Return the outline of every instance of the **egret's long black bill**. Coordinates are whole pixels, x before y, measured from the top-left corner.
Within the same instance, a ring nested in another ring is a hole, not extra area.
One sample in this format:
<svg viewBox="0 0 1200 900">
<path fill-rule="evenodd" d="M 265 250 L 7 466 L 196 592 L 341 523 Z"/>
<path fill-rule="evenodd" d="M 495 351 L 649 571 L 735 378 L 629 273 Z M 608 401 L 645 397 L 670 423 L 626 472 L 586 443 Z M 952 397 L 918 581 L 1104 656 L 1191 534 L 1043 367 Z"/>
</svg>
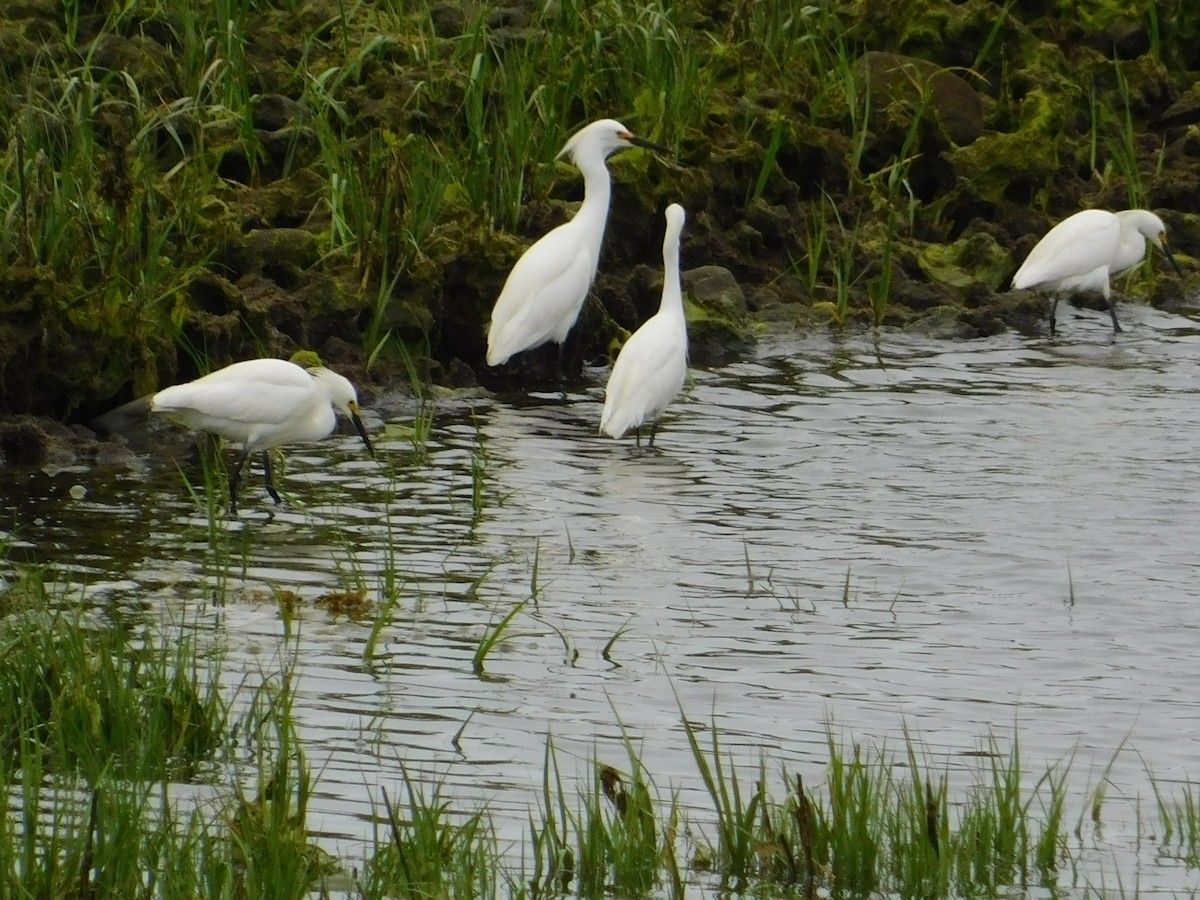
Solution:
<svg viewBox="0 0 1200 900">
<path fill-rule="evenodd" d="M 352 412 L 350 417 L 358 433 L 362 439 L 370 455 L 374 458 L 375 452 L 370 442 L 369 437 L 360 417 L 357 413 Z"/>
<path fill-rule="evenodd" d="M 668 155 L 672 152 L 668 148 L 635 135 L 630 135 L 628 138 L 629 142 L 637 146 L 653 150 Z"/>
<path fill-rule="evenodd" d="M 1161 246 L 1164 254 L 1177 275 L 1182 278 L 1183 274 L 1172 253 L 1168 244 L 1164 240 Z"/>
</svg>

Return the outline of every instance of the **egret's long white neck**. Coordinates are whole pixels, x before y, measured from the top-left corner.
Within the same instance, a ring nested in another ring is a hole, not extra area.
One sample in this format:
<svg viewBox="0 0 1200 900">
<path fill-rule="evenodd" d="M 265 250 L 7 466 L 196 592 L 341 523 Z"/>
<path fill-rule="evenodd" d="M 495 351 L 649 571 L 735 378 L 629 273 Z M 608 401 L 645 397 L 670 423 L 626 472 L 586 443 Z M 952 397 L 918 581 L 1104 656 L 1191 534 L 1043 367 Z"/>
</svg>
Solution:
<svg viewBox="0 0 1200 900">
<path fill-rule="evenodd" d="M 574 219 L 589 242 L 589 247 L 594 259 L 598 260 L 611 200 L 611 178 L 604 157 L 598 153 L 577 155 L 574 162 L 584 176 L 584 199 Z"/>
<path fill-rule="evenodd" d="M 664 283 L 660 306 L 660 312 L 677 314 L 681 320 L 684 316 L 682 294 L 680 280 L 679 246 L 680 234 L 678 230 L 671 229 L 668 233 L 664 242 Z"/>
<path fill-rule="evenodd" d="M 667 253 L 662 262 L 662 279 L 662 298 L 659 302 L 659 312 L 673 313 L 681 319 L 684 317 L 683 310 L 683 290 L 679 288 L 679 246 L 677 243 L 673 252 Z"/>
</svg>

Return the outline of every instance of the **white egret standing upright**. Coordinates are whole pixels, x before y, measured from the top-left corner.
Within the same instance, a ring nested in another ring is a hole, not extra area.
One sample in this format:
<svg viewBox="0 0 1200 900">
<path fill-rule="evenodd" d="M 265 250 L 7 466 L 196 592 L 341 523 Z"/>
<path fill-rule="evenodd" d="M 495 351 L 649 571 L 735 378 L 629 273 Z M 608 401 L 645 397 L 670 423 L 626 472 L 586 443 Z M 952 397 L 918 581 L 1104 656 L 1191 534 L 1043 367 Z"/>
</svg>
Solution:
<svg viewBox="0 0 1200 900">
<path fill-rule="evenodd" d="M 1041 290 L 1051 295 L 1049 318 L 1051 336 L 1055 335 L 1057 303 L 1062 296 L 1092 291 L 1100 292 L 1106 300 L 1115 332 L 1121 332 L 1111 295 L 1110 276 L 1136 265 L 1144 258 L 1148 242 L 1162 250 L 1177 274 L 1181 273 L 1168 245 L 1165 223 L 1155 213 L 1140 209 L 1126 210 L 1115 213 L 1092 209 L 1076 213 L 1057 224 L 1037 243 L 1012 279 L 1012 288 Z"/>
<path fill-rule="evenodd" d="M 542 236 L 518 260 L 511 271 L 493 309 L 488 335 L 486 359 L 488 366 L 499 366 L 516 354 L 548 342 L 558 343 L 558 375 L 561 380 L 563 343 L 574 324 L 596 274 L 610 202 L 611 180 L 606 161 L 611 154 L 633 145 L 665 152 L 666 148 L 636 136 L 617 121 L 608 119 L 591 123 L 571 136 L 557 157 L 569 157 L 584 176 L 584 200 L 573 218 Z"/>
<path fill-rule="evenodd" d="M 237 517 L 237 490 L 243 468 L 252 454 L 261 452 L 267 491 L 277 505 L 281 499 L 275 488 L 269 450 L 280 445 L 321 440 L 333 431 L 338 413 L 351 419 L 372 457 L 374 452 L 360 417 L 356 391 L 346 378 L 322 366 L 307 368 L 282 359 L 256 359 L 235 363 L 193 381 L 163 389 L 150 398 L 150 411 L 167 415 L 191 429 L 210 432 L 242 445 L 244 451 L 229 475 L 230 515 Z"/>
<path fill-rule="evenodd" d="M 680 279 L 679 248 L 685 213 L 681 205 L 673 204 L 666 209 L 666 232 L 663 245 L 664 281 L 659 310 L 628 339 L 620 351 L 607 384 L 600 430 L 617 439 L 633 427 L 640 447 L 640 426 L 648 421 L 651 425 L 649 445 L 653 446 L 658 416 L 681 391 L 687 376 L 687 332 Z"/>
</svg>

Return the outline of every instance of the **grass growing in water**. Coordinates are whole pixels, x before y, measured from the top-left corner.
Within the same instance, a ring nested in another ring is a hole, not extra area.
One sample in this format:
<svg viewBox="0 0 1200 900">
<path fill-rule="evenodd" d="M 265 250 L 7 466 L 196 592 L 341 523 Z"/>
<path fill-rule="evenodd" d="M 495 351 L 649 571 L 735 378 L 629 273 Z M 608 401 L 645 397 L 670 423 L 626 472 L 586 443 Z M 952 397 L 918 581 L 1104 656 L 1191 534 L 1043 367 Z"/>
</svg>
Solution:
<svg viewBox="0 0 1200 900">
<path fill-rule="evenodd" d="M 794 794 L 779 802 L 767 794 L 765 763 L 752 787 L 742 784 L 722 750 L 714 727 L 709 751 L 703 749 L 693 726 L 687 726 L 694 758 L 717 814 L 717 841 L 704 860 L 720 875 L 723 886 L 738 892 L 760 884 L 807 885 L 805 896 L 821 885 L 835 896 L 1003 897 L 1010 889 L 1054 888 L 1065 835 L 1062 818 L 1065 771 L 1050 770 L 1027 792 L 1017 745 L 1006 753 L 992 741 L 982 757 L 986 766 L 955 816 L 951 816 L 946 774 L 930 774 L 911 738 L 906 746 L 907 779 L 896 778 L 893 758 L 885 751 L 868 752 L 856 744 L 847 751 L 829 736 L 825 794 L 809 790 L 797 775 Z M 1037 820 L 1030 811 L 1036 799 L 1047 816 Z"/>
<path fill-rule="evenodd" d="M 153 780 L 191 776 L 221 745 L 226 724 L 226 706 L 211 672 L 198 663 L 194 642 L 128 634 L 82 612 L 52 608 L 38 577 L 21 589 L 35 592 L 26 608 L 0 621 L 0 771 L 9 776 L 37 761 L 37 770 L 77 776 L 91 783 L 106 776 Z"/>
<path fill-rule="evenodd" d="M 0 595 L 8 614 L 0 623 L 0 785 L 10 802 L 0 820 L 0 895 L 59 897 L 304 897 L 334 865 L 307 839 L 304 815 L 312 784 L 294 731 L 288 678 L 256 690 L 244 717 L 234 718 L 219 683 L 220 655 L 200 652 L 195 639 L 119 628 L 99 616 L 75 610 L 47 592 L 41 573 L 28 571 Z M 224 765 L 233 773 L 233 791 L 215 785 L 213 808 L 174 800 L 173 784 L 206 781 Z M 232 735 L 241 730 L 255 749 L 248 778 Z M 241 784 L 256 784 L 256 796 L 248 798 Z"/>
<path fill-rule="evenodd" d="M 361 888 L 363 897 L 426 897 L 485 898 L 498 896 L 498 880 L 503 874 L 497 855 L 498 842 L 486 817 L 480 812 L 462 818 L 453 814 L 449 801 L 443 800 L 436 785 L 431 789 L 410 778 L 405 772 L 403 785 L 407 801 L 401 808 L 384 790 L 382 801 L 385 811 L 384 829 L 369 860 Z"/>
<path fill-rule="evenodd" d="M 1055 893 L 1064 874 L 1078 872 L 1064 829 L 1069 759 L 1039 774 L 1026 770 L 1019 746 L 988 738 L 969 770 L 970 788 L 952 792 L 950 772 L 936 768 L 911 736 L 899 755 L 827 738 L 825 772 L 815 779 L 780 770 L 778 794 L 765 758 L 746 775 L 714 724 L 703 730 L 684 720 L 685 734 L 709 803 L 682 807 L 678 794 L 661 799 L 633 741 L 622 730 L 623 760 L 588 759 L 584 777 L 568 782 L 551 738 L 546 741 L 541 809 L 530 813 L 527 839 L 517 849 L 499 838 L 486 811 L 459 812 L 435 784 L 411 778 L 402 763 L 401 793 L 379 794 L 379 829 L 361 876 L 353 876 L 309 837 L 308 807 L 317 785 L 296 726 L 290 656 L 235 708 L 217 687 L 220 658 L 201 653 L 194 640 L 158 638 L 148 629 L 117 629 L 101 617 L 66 610 L 70 598 L 50 596 L 39 570 L 20 570 L 1 591 L 0 784 L 12 800 L 0 822 L 0 896 L 305 897 L 333 879 L 362 898 L 421 897 L 682 897 L 692 885 L 764 896 L 999 898 L 1032 891 Z M 1195 866 L 1200 804 L 1190 783 L 1177 795 L 1155 782 L 1162 856 Z M 174 797 L 178 782 L 208 783 L 213 798 L 201 806 Z M 484 659 L 521 605 L 480 644 Z"/>
<path fill-rule="evenodd" d="M 514 606 L 496 625 L 488 630 L 477 646 L 473 659 L 473 671 L 478 676 L 485 677 L 485 665 L 488 657 L 492 651 L 501 640 L 516 617 L 524 610 L 527 601 L 522 601 Z"/>
</svg>

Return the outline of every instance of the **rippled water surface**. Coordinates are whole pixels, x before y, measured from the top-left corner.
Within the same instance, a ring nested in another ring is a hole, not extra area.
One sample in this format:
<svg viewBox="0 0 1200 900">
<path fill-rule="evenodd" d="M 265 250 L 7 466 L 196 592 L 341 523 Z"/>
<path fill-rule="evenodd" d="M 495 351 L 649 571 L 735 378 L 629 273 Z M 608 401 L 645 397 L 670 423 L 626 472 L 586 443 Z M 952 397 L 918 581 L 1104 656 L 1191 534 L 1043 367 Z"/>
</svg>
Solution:
<svg viewBox="0 0 1200 900">
<path fill-rule="evenodd" d="M 383 787 L 395 796 L 402 765 L 470 810 L 486 803 L 501 830 L 518 841 L 539 801 L 548 734 L 569 777 L 587 778 L 594 758 L 625 767 L 622 725 L 663 797 L 677 790 L 702 830 L 712 818 L 681 723 L 714 724 L 750 781 L 760 758 L 821 785 L 828 738 L 902 751 L 906 729 L 956 791 L 967 791 L 991 736 L 1005 750 L 1016 740 L 1032 778 L 1071 756 L 1071 816 L 1081 816 L 1095 788 L 1105 785 L 1104 830 L 1083 836 L 1091 861 L 1078 882 L 1167 897 L 1192 888 L 1199 876 L 1161 857 L 1151 776 L 1168 795 L 1200 776 L 1200 603 L 1198 599 L 1200 334 L 1190 320 L 1138 309 L 1125 312 L 1131 330 L 1114 341 L 1099 313 L 1070 318 L 1057 342 L 1011 336 L 955 344 L 890 333 L 849 338 L 774 336 L 741 364 L 697 371 L 649 454 L 597 435 L 604 371 L 565 399 L 553 394 L 439 401 L 424 458 L 397 426 L 412 425 L 412 405 L 377 403 L 371 423 L 383 465 L 366 458 L 353 434 L 289 453 L 285 505 L 268 521 L 269 503 L 256 480 L 246 479 L 242 522 L 213 529 L 182 483 L 199 470 L 177 442 L 151 449 L 145 472 L 105 467 L 53 472 L 0 469 L 0 510 L 18 553 L 53 563 L 94 602 L 142 605 L 225 635 L 231 679 L 276 673 L 292 647 L 299 651 L 298 717 L 318 784 L 311 822 L 333 852 L 360 857 Z M 368 668 L 363 659 L 371 623 L 334 619 L 311 603 L 327 592 L 365 587 L 371 599 L 383 595 L 392 578 L 401 596 Z M 521 601 L 529 601 L 477 676 L 471 662 L 481 637 Z M 297 642 L 286 643 L 272 589 L 298 592 L 304 604 Z"/>
</svg>

